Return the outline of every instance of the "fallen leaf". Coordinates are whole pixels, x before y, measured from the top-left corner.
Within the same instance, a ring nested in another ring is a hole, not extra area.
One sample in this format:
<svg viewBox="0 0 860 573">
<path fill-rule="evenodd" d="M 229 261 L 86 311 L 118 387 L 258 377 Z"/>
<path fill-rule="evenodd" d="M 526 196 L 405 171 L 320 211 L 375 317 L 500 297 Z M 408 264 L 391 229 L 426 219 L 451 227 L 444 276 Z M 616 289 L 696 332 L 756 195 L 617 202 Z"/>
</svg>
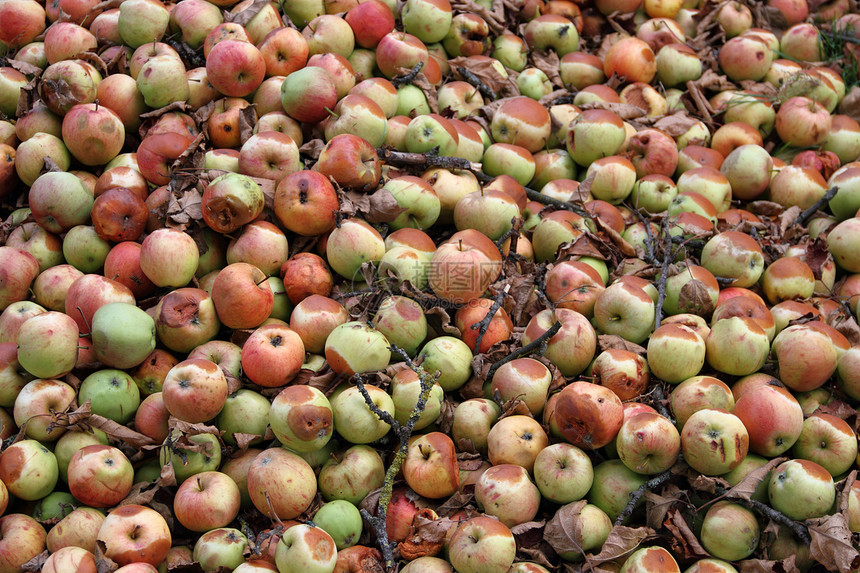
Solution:
<svg viewBox="0 0 860 573">
<path fill-rule="evenodd" d="M 812 519 L 806 521 L 811 540 L 810 545 L 811 556 L 828 570 L 846 573 L 856 570 L 860 565 L 860 555 L 852 543 L 852 535 L 848 527 L 848 521 L 845 515 L 840 512 L 820 518 Z"/>
<path fill-rule="evenodd" d="M 673 551 L 676 555 L 682 553 L 685 560 L 705 558 L 711 557 L 709 553 L 704 549 L 679 510 L 677 509 L 672 509 L 668 511 L 666 519 L 663 524 L 673 536 L 671 543 Z"/>
<path fill-rule="evenodd" d="M 656 121 L 653 127 L 661 130 L 674 138 L 684 134 L 691 128 L 699 124 L 699 120 L 685 113 L 682 112 L 664 116 Z"/>
<path fill-rule="evenodd" d="M 646 514 L 646 525 L 656 530 L 660 528 L 663 524 L 669 511 L 679 504 L 683 498 L 687 497 L 687 493 L 673 484 L 668 484 L 660 495 L 651 491 L 646 491 L 644 495 Z"/>
<path fill-rule="evenodd" d="M 741 499 L 749 501 L 757 488 L 761 482 L 768 478 L 772 470 L 777 466 L 789 458 L 784 457 L 780 457 L 771 460 L 764 465 L 754 470 L 745 476 L 738 484 L 733 487 L 726 493 L 726 497 L 732 499 Z"/>
<path fill-rule="evenodd" d="M 561 506 L 546 524 L 544 531 L 544 537 L 551 547 L 559 554 L 568 553 L 584 554 L 584 551 L 581 546 L 583 539 L 583 529 L 584 525 L 580 517 L 581 512 L 587 503 L 586 499 Z"/>
<path fill-rule="evenodd" d="M 225 22 L 231 22 L 244 26 L 250 22 L 260 11 L 268 5 L 270 0 L 254 0 L 248 7 L 236 13 L 226 13 L 224 18 Z"/>
<path fill-rule="evenodd" d="M 560 60 L 558 54 L 554 51 L 533 50 L 531 53 L 531 58 L 535 67 L 544 72 L 553 86 L 560 87 L 565 85 L 559 73 L 560 65 Z"/>
<path fill-rule="evenodd" d="M 611 531 L 600 552 L 596 555 L 587 555 L 587 561 L 588 565 L 593 571 L 593 566 L 612 561 L 628 556 L 638 548 L 644 541 L 654 538 L 656 534 L 655 530 L 649 527 L 641 527 L 635 528 L 619 525 L 615 525 Z"/>
<path fill-rule="evenodd" d="M 715 305 L 709 291 L 703 282 L 696 279 L 692 279 L 682 286 L 679 295 L 678 306 L 680 313 L 689 313 L 704 317 L 710 316 L 714 312 Z"/>
<path fill-rule="evenodd" d="M 44 551 L 35 556 L 20 567 L 22 571 L 33 573 L 37 573 L 41 571 L 50 554 L 49 550 L 44 550 Z"/>
<path fill-rule="evenodd" d="M 853 86 L 841 101 L 838 109 L 839 113 L 849 116 L 856 121 L 860 122 L 860 86 Z"/>
<path fill-rule="evenodd" d="M 800 573 L 800 569 L 795 565 L 796 556 L 792 555 L 787 558 L 782 560 L 748 559 L 737 562 L 739 573 Z"/>
<path fill-rule="evenodd" d="M 87 422 L 91 427 L 99 429 L 103 431 L 111 437 L 135 449 L 149 445 L 153 445 L 157 442 L 150 437 L 135 431 L 114 421 L 99 415 L 92 414 L 87 418 Z"/>
<path fill-rule="evenodd" d="M 647 349 L 634 343 L 630 342 L 618 335 L 608 335 L 602 334 L 598 336 L 598 344 L 601 351 L 604 351 L 612 349 L 619 349 L 633 352 L 641 356 L 645 356 Z"/>
<path fill-rule="evenodd" d="M 119 565 L 111 559 L 105 555 L 106 549 L 106 545 L 104 541 L 97 539 L 94 556 L 97 570 L 97 573 L 111 573 L 120 567 Z"/>
</svg>

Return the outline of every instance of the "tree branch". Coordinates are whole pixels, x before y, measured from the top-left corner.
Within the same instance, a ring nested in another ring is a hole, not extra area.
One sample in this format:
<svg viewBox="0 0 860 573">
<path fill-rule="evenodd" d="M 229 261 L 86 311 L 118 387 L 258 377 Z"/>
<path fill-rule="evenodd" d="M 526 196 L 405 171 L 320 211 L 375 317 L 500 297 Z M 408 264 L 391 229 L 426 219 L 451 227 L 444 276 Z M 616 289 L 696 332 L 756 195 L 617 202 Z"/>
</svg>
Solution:
<svg viewBox="0 0 860 573">
<path fill-rule="evenodd" d="M 480 172 L 481 165 L 460 157 L 443 156 L 433 153 L 413 153 L 398 151 L 386 148 L 377 148 L 376 150 L 380 160 L 386 163 L 402 166 L 440 167 L 448 169 L 454 169 L 474 171 Z"/>
<path fill-rule="evenodd" d="M 486 98 L 492 101 L 498 99 L 498 95 L 494 91 L 481 81 L 479 77 L 466 68 L 461 66 L 456 68 L 457 73 L 468 83 L 474 87 Z"/>
<path fill-rule="evenodd" d="M 473 350 L 473 355 L 477 355 L 483 339 L 493 318 L 501 306 L 505 296 L 510 291 L 510 285 L 506 284 L 504 290 L 497 294 L 492 305 L 482 320 L 471 325 L 471 330 L 479 330 Z"/>
<path fill-rule="evenodd" d="M 627 504 L 615 521 L 616 526 L 621 525 L 633 512 L 636 506 L 646 492 L 660 486 L 672 477 L 671 469 L 664 472 L 647 481 L 634 491 L 629 494 L 629 500 Z"/>
<path fill-rule="evenodd" d="M 431 391 L 435 383 L 435 378 L 414 363 L 404 350 L 392 344 L 388 350 L 401 356 L 409 368 L 413 370 L 419 377 L 421 392 L 418 400 L 406 424 L 402 425 L 387 413 L 381 410 L 374 404 L 359 375 L 355 375 L 356 384 L 363 396 L 369 408 L 383 421 L 389 424 L 399 439 L 399 447 L 391 463 L 387 469 L 382 488 L 380 493 L 376 516 L 372 515 L 366 510 L 362 509 L 361 514 L 374 530 L 385 564 L 386 570 L 391 571 L 395 570 L 395 563 L 393 550 L 397 543 L 389 541 L 386 528 L 387 518 L 387 509 L 392 497 L 394 482 L 408 451 L 409 441 L 415 425 L 425 408 Z"/>
<path fill-rule="evenodd" d="M 805 525 L 790 518 L 781 512 L 763 503 L 756 500 L 737 497 L 731 497 L 726 499 L 728 499 L 735 503 L 743 505 L 759 514 L 787 527 L 802 541 L 808 545 L 811 540 L 808 529 Z M 715 493 L 720 496 L 724 496 L 729 492 L 725 488 L 717 487 Z"/>
<path fill-rule="evenodd" d="M 838 186 L 834 186 L 827 191 L 821 198 L 808 208 L 801 213 L 795 220 L 793 224 L 804 226 L 811 217 L 834 197 L 838 191 L 839 187 Z"/>
<path fill-rule="evenodd" d="M 424 61 L 419 61 L 408 73 L 402 76 L 396 77 L 391 80 L 391 83 L 397 88 L 403 85 L 410 84 L 412 83 L 420 72 L 424 65 Z"/>
<path fill-rule="evenodd" d="M 528 355 L 536 351 L 542 354 L 545 352 L 545 346 L 549 339 L 553 337 L 561 328 L 561 323 L 557 320 L 549 329 L 540 336 L 531 342 L 492 364 L 487 374 L 486 381 L 491 381 L 494 374 L 497 369 L 507 363 L 517 358 Z"/>
</svg>

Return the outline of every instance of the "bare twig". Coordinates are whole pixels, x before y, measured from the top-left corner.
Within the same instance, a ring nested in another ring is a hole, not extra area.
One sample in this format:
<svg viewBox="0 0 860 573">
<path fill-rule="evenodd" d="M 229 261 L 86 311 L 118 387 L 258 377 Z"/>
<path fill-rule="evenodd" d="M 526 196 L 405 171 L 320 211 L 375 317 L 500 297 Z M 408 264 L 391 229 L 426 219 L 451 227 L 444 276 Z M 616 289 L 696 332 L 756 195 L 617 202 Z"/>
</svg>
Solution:
<svg viewBox="0 0 860 573">
<path fill-rule="evenodd" d="M 653 402 L 655 405 L 655 409 L 664 417 L 669 420 L 674 424 L 675 421 L 667 409 L 665 402 L 665 396 L 663 388 L 660 384 L 655 384 L 653 392 Z"/>
<path fill-rule="evenodd" d="M 460 157 L 442 156 L 435 153 L 410 153 L 384 148 L 377 148 L 376 152 L 381 161 L 385 163 L 400 166 L 437 167 L 441 167 L 446 169 L 465 170 L 472 172 L 481 183 L 486 183 L 494 179 L 481 171 L 482 165 Z M 524 186 L 528 198 L 545 205 L 550 205 L 573 212 L 587 219 L 591 219 L 591 215 L 581 206 L 567 201 L 563 201 L 543 194 L 536 190 Z"/>
<path fill-rule="evenodd" d="M 504 290 L 499 293 L 496 296 L 492 305 L 482 320 L 471 325 L 471 329 L 479 331 L 475 342 L 475 346 L 473 349 L 473 355 L 477 355 L 483 339 L 493 318 L 500 307 L 506 295 L 510 289 L 510 285 L 506 283 Z"/>
<path fill-rule="evenodd" d="M 409 441 L 415 425 L 425 408 L 431 391 L 435 383 L 435 378 L 419 366 L 416 366 L 404 350 L 393 345 L 388 350 L 401 356 L 408 367 L 418 375 L 421 388 L 419 398 L 406 424 L 402 425 L 387 412 L 381 410 L 373 402 L 358 373 L 353 377 L 369 408 L 384 422 L 389 424 L 399 440 L 399 447 L 386 472 L 378 503 L 377 514 L 372 516 L 367 510 L 362 509 L 361 514 L 372 526 L 385 563 L 386 570 L 394 572 L 395 564 L 393 550 L 397 543 L 389 541 L 386 528 L 388 506 L 391 500 L 394 482 L 408 451 Z"/>
<path fill-rule="evenodd" d="M 645 257 L 646 262 L 652 265 L 657 265 L 658 263 L 655 253 L 655 239 L 653 231 L 651 227 L 651 222 L 644 217 L 639 208 L 633 208 L 632 210 L 638 217 L 641 223 L 644 225 L 646 233 L 646 238 L 644 242 L 646 248 Z"/>
<path fill-rule="evenodd" d="M 424 65 L 424 61 L 419 61 L 410 71 L 410 72 L 402 76 L 396 77 L 391 80 L 391 83 L 397 88 L 403 85 L 410 84 L 415 80 L 417 76 L 420 72 Z"/>
<path fill-rule="evenodd" d="M 555 206 L 567 210 L 571 211 L 587 219 L 592 219 L 591 215 L 582 207 L 573 203 L 556 199 L 543 194 L 526 186 L 525 190 L 528 198 L 543 204 Z"/>
<path fill-rule="evenodd" d="M 664 472 L 647 481 L 629 495 L 629 500 L 627 504 L 615 521 L 615 525 L 621 525 L 633 512 L 636 506 L 646 492 L 658 487 L 670 479 L 672 476 L 671 469 Z"/>
<path fill-rule="evenodd" d="M 486 98 L 492 101 L 498 99 L 498 95 L 494 91 L 481 81 L 479 77 L 466 68 L 461 66 L 456 68 L 457 73 L 468 83 L 474 87 Z"/>
<path fill-rule="evenodd" d="M 377 148 L 376 150 L 380 160 L 386 163 L 403 166 L 410 165 L 428 167 L 440 167 L 448 169 L 454 169 L 476 171 L 480 171 L 481 165 L 459 157 L 441 156 L 437 154 L 429 153 L 412 153 L 397 151 L 385 148 Z"/>
<path fill-rule="evenodd" d="M 812 216 L 835 196 L 839 188 L 838 186 L 834 186 L 827 191 L 822 197 L 798 216 L 793 223 L 795 225 L 799 225 L 803 226 Z"/>
<path fill-rule="evenodd" d="M 542 354 L 545 352 L 545 346 L 549 339 L 553 337 L 561 328 L 561 322 L 556 321 L 551 327 L 540 336 L 528 344 L 520 348 L 494 363 L 487 372 L 486 381 L 492 380 L 494 374 L 497 369 L 507 363 L 517 358 L 528 355 L 536 351 Z"/>
<path fill-rule="evenodd" d="M 808 545 L 811 540 L 808 529 L 804 524 L 793 520 L 781 512 L 757 500 L 737 497 L 731 497 L 731 501 L 745 506 L 759 514 L 787 527 L 802 541 Z M 724 488 L 717 487 L 715 493 L 720 496 L 724 496 L 729 491 Z"/>
</svg>

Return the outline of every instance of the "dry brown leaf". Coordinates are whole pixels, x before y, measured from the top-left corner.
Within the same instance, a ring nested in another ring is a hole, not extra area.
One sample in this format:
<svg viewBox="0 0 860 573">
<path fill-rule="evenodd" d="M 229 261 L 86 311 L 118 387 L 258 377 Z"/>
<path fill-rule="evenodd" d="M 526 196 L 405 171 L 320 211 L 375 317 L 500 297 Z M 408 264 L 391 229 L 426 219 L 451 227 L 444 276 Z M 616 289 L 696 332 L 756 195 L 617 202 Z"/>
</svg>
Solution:
<svg viewBox="0 0 860 573">
<path fill-rule="evenodd" d="M 266 7 L 270 0 L 254 0 L 250 6 L 236 13 L 226 13 L 224 18 L 225 22 L 231 22 L 244 26 L 250 22 L 262 9 Z"/>
<path fill-rule="evenodd" d="M 856 346 L 860 345 L 860 327 L 854 317 L 846 317 L 841 314 L 834 313 L 827 317 L 826 322 L 833 327 L 848 339 L 852 346 Z"/>
<path fill-rule="evenodd" d="M 474 489 L 474 485 L 465 486 L 465 487 L 447 499 L 443 504 L 436 508 L 436 513 L 441 517 L 448 517 L 470 506 L 474 506 L 475 502 Z"/>
<path fill-rule="evenodd" d="M 685 560 L 694 559 L 707 558 L 711 555 L 704 549 L 679 510 L 673 509 L 668 511 L 664 526 L 669 530 L 673 537 L 670 543 L 675 554 L 683 554 Z"/>
<path fill-rule="evenodd" d="M 814 412 L 816 414 L 826 414 L 834 416 L 844 420 L 857 415 L 857 410 L 845 402 L 834 398 L 828 403 L 820 405 Z"/>
<path fill-rule="evenodd" d="M 504 77 L 494 66 L 493 60 L 480 58 L 476 59 L 472 57 L 459 57 L 448 60 L 453 75 L 460 80 L 465 80 L 459 70 L 461 67 L 466 69 L 473 74 L 485 85 L 497 95 L 501 94 L 504 88 L 509 85 L 509 79 Z"/>
<path fill-rule="evenodd" d="M 611 531 L 600 552 L 596 555 L 587 557 L 588 567 L 590 567 L 625 557 L 635 551 L 642 543 L 651 538 L 655 537 L 655 530 L 648 527 L 643 527 L 635 528 L 619 525 L 615 525 Z"/>
<path fill-rule="evenodd" d="M 49 550 L 45 550 L 32 558 L 21 566 L 22 571 L 33 573 L 37 573 L 41 571 L 50 554 Z"/>
<path fill-rule="evenodd" d="M 515 538 L 518 548 L 527 547 L 537 547 L 544 539 L 544 534 L 546 523 L 545 519 L 540 521 L 531 521 L 515 525 L 510 529 Z"/>
<path fill-rule="evenodd" d="M 681 289 L 678 301 L 678 307 L 681 313 L 690 313 L 704 317 L 708 317 L 713 313 L 715 306 L 707 288 L 704 283 L 696 279 L 692 279 L 685 284 Z"/>
<path fill-rule="evenodd" d="M 500 414 L 499 419 L 515 415 L 533 417 L 530 410 L 524 401 L 516 397 L 505 402 L 502 406 L 502 413 Z"/>
<path fill-rule="evenodd" d="M 544 530 L 544 538 L 557 553 L 574 553 L 583 554 L 584 552 L 581 546 L 583 539 L 583 529 L 584 525 L 580 517 L 581 512 L 587 503 L 585 499 L 562 506 L 558 509 L 552 518 L 548 521 Z"/>
<path fill-rule="evenodd" d="M 766 464 L 754 470 L 745 476 L 737 485 L 733 487 L 726 493 L 726 497 L 732 499 L 741 499 L 749 501 L 760 483 L 767 479 L 773 469 L 780 464 L 789 458 L 784 457 L 780 457 L 771 460 Z"/>
<path fill-rule="evenodd" d="M 830 571 L 837 571 L 844 573 L 856 570 L 860 565 L 860 554 L 852 543 L 852 535 L 848 527 L 848 519 L 842 512 L 820 518 L 812 519 L 806 521 L 811 540 L 810 546 L 811 556 Z"/>
<path fill-rule="evenodd" d="M 148 505 L 154 498 L 161 487 L 150 482 L 139 482 L 134 485 L 129 493 L 118 505 L 119 506 L 132 504 L 141 505 Z"/>
<path fill-rule="evenodd" d="M 584 104 L 580 107 L 583 111 L 590 109 L 606 109 L 614 112 L 623 120 L 630 120 L 639 118 L 645 116 L 647 112 L 643 109 L 637 106 L 630 104 L 597 101 Z"/>
<path fill-rule="evenodd" d="M 783 560 L 748 559 L 737 562 L 739 573 L 800 573 L 800 569 L 795 565 L 796 556 L 792 555 Z"/>
<path fill-rule="evenodd" d="M 425 311 L 425 315 L 430 326 L 436 330 L 448 335 L 459 337 L 461 336 L 460 330 L 454 325 L 451 317 L 447 310 L 440 306 L 435 306 Z"/>
<path fill-rule="evenodd" d="M 119 565 L 111 559 L 105 555 L 106 550 L 106 546 L 105 542 L 101 540 L 97 540 L 96 543 L 95 554 L 94 554 L 97 571 L 97 573 L 111 573 L 120 567 Z"/>
<path fill-rule="evenodd" d="M 172 463 L 169 461 L 162 466 L 159 478 L 156 482 L 159 487 L 172 487 L 177 485 L 174 468 Z"/>
<path fill-rule="evenodd" d="M 710 69 L 705 70 L 700 78 L 694 82 L 700 88 L 713 91 L 720 91 L 737 90 L 738 86 L 728 80 L 725 75 L 721 75 Z"/>
<path fill-rule="evenodd" d="M 684 134 L 691 128 L 699 124 L 699 120 L 690 116 L 685 113 L 681 112 L 663 116 L 654 123 L 653 127 L 662 131 L 674 138 Z"/>
<path fill-rule="evenodd" d="M 109 436 L 135 449 L 138 449 L 148 445 L 153 445 L 157 442 L 148 436 L 144 435 L 105 417 L 93 414 L 88 417 L 87 421 L 90 426 L 104 431 Z"/>
<path fill-rule="evenodd" d="M 532 50 L 531 53 L 531 59 L 535 67 L 544 72 L 553 86 L 558 87 L 563 87 L 564 85 L 559 72 L 560 68 L 560 60 L 557 53 L 554 51 Z"/>
<path fill-rule="evenodd" d="M 650 491 L 646 491 L 644 495 L 646 512 L 646 525 L 656 530 L 662 527 L 668 512 L 681 502 L 683 498 L 687 497 L 688 493 L 673 484 L 668 484 L 663 490 L 661 494 Z"/>
<path fill-rule="evenodd" d="M 779 217 L 779 235 L 785 235 L 786 231 L 793 225 L 797 218 L 802 212 L 798 206 L 792 206 L 784 211 Z"/>
<path fill-rule="evenodd" d="M 707 476 L 699 474 L 689 483 L 694 490 L 701 492 L 706 492 L 711 494 L 715 494 L 719 491 L 730 489 L 730 484 L 724 479 L 719 477 Z"/>
<path fill-rule="evenodd" d="M 38 76 L 43 72 L 42 68 L 23 61 L 9 58 L 5 60 L 7 66 L 12 68 L 20 72 L 25 75 Z"/>
<path fill-rule="evenodd" d="M 234 433 L 233 435 L 238 447 L 241 451 L 245 451 L 251 446 L 253 441 L 258 438 L 261 438 L 262 436 L 254 434 L 244 433 Z"/>
<path fill-rule="evenodd" d="M 860 123 L 860 86 L 853 86 L 841 101 L 838 110 L 840 114 L 848 115 Z"/>
<path fill-rule="evenodd" d="M 647 352 L 646 348 L 626 340 L 620 336 L 616 335 L 598 335 L 598 344 L 601 350 L 604 351 L 611 349 L 617 349 L 626 350 L 644 356 Z"/>
<path fill-rule="evenodd" d="M 325 146 L 325 141 L 319 138 L 314 138 L 304 143 L 299 149 L 301 154 L 309 156 L 314 160 L 318 159 Z"/>
<path fill-rule="evenodd" d="M 171 193 L 168 201 L 166 214 L 167 216 L 166 226 L 180 230 L 185 230 L 189 228 L 193 221 L 202 220 L 202 194 L 197 188 L 189 188 L 177 194 Z"/>
</svg>

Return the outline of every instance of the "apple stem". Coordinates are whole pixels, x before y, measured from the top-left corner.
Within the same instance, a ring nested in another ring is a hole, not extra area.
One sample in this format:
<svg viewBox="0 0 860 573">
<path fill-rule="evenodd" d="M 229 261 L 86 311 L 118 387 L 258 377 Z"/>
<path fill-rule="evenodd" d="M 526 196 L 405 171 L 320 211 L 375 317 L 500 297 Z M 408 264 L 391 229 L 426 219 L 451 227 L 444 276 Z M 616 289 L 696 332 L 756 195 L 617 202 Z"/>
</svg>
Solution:
<svg viewBox="0 0 860 573">
<path fill-rule="evenodd" d="M 331 109 L 329 107 L 325 106 L 324 108 L 330 115 L 336 119 L 340 117 L 340 115 L 336 113 Z"/>
<path fill-rule="evenodd" d="M 91 336 L 91 327 L 88 322 L 80 306 L 76 306 L 76 308 L 81 316 L 82 320 L 83 320 L 85 325 L 87 328 L 88 332 L 80 334 L 83 336 L 88 337 L 86 336 Z"/>
</svg>

